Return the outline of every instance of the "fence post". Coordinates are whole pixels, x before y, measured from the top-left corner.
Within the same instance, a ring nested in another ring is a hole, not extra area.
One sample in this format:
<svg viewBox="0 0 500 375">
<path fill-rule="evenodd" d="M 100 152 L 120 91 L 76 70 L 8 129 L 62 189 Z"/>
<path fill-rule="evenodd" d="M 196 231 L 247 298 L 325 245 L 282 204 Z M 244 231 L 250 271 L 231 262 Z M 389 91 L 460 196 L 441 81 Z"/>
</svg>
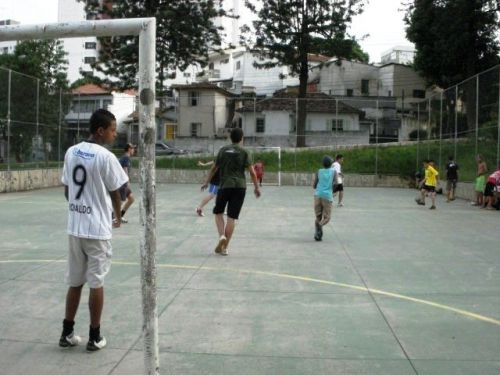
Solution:
<svg viewBox="0 0 500 375">
<path fill-rule="evenodd" d="M 40 150 L 40 142 L 39 125 L 39 121 L 40 101 L 39 95 L 40 93 L 40 79 L 37 79 L 37 87 L 36 108 L 36 155 L 35 153 L 36 161 L 36 166 L 37 170 L 39 168 L 38 159 L 38 153 Z"/>
<path fill-rule="evenodd" d="M 297 151 L 298 131 L 298 112 L 299 100 L 300 99 L 296 98 L 296 103 L 295 108 L 296 106 L 295 119 L 295 131 L 296 137 L 294 145 L 295 150 L 294 155 L 294 162 L 295 178 L 296 180 L 297 166 Z"/>
<path fill-rule="evenodd" d="M 431 100 L 429 97 L 428 102 L 428 119 L 427 123 L 428 123 L 427 142 L 427 158 L 430 159 L 430 143 L 431 135 L 430 137 L 431 131 L 431 125 L 432 127 L 431 120 Z"/>
<path fill-rule="evenodd" d="M 442 164 L 442 157 L 441 159 L 442 153 L 442 129 L 443 115 L 442 110 L 443 112 L 443 92 L 441 92 L 440 95 L 440 124 L 439 143 L 439 170 L 441 170 Z"/>
<path fill-rule="evenodd" d="M 419 152 L 420 134 L 420 103 L 417 103 L 417 139 L 416 158 L 416 170 L 418 170 L 419 166 Z"/>
<path fill-rule="evenodd" d="M 375 151 L 375 185 L 376 185 L 378 173 L 378 131 L 379 111 L 379 100 L 376 100 L 376 114 L 375 133 L 376 146 Z"/>
<path fill-rule="evenodd" d="M 60 88 L 59 91 L 59 114 L 58 133 L 58 160 L 57 158 L 58 163 L 57 164 L 59 165 L 61 161 L 61 136 L 62 116 L 62 88 Z"/>
<path fill-rule="evenodd" d="M 500 165 L 500 67 L 499 69 L 499 88 L 498 109 L 497 118 L 498 118 L 497 137 L 497 155 L 496 166 L 494 167 L 499 167 Z"/>
<path fill-rule="evenodd" d="M 478 117 L 479 109 L 479 73 L 476 77 L 476 101 L 475 120 L 475 155 L 479 154 L 478 153 L 478 133 L 479 121 Z"/>
<path fill-rule="evenodd" d="M 456 85 L 455 88 L 455 102 L 454 106 L 455 112 L 455 125 L 454 144 L 454 160 L 458 159 L 457 158 L 457 147 L 458 127 L 458 85 Z"/>
<path fill-rule="evenodd" d="M 12 74 L 12 70 L 8 69 L 8 82 L 7 103 L 7 170 L 10 171 L 10 157 L 11 149 L 10 151 L 11 135 L 11 88 Z"/>
</svg>

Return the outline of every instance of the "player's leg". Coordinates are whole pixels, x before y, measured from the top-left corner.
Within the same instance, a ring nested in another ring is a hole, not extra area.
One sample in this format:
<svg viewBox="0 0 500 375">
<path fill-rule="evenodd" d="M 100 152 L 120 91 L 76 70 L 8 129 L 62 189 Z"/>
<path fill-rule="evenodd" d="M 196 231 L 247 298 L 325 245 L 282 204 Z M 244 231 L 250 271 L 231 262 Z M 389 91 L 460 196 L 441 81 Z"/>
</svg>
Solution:
<svg viewBox="0 0 500 375">
<path fill-rule="evenodd" d="M 224 234 L 227 240 L 221 250 L 221 255 L 227 255 L 227 248 L 228 244 L 231 239 L 234 232 L 236 219 L 237 221 L 243 205 L 246 193 L 246 188 L 235 188 L 233 189 L 228 189 L 230 192 L 228 199 L 227 217 L 228 216 Z"/>
<path fill-rule="evenodd" d="M 82 287 L 85 282 L 85 275 L 87 268 L 86 259 L 82 249 L 80 239 L 73 236 L 69 236 L 69 250 L 66 275 L 66 281 L 69 286 L 66 296 L 65 315 L 63 322 L 63 328 L 58 346 L 65 347 L 71 347 L 79 344 L 81 340 L 80 337 L 74 334 L 75 319 L 78 309 L 80 301 Z"/>
<path fill-rule="evenodd" d="M 319 198 L 315 196 L 314 198 L 314 202 L 315 222 L 315 230 L 314 239 L 319 242 L 320 238 L 321 234 L 320 234 L 322 229 L 320 223 L 322 219 L 323 215 L 323 207 L 322 207 L 320 198 Z"/>
<path fill-rule="evenodd" d="M 85 249 L 88 259 L 88 270 L 86 276 L 90 290 L 88 303 L 90 315 L 89 340 L 87 344 L 87 350 L 92 351 L 100 350 L 106 346 L 106 339 L 100 333 L 100 326 L 104 300 L 104 279 L 110 270 L 112 253 L 111 241 L 107 240 L 85 240 Z"/>
<path fill-rule="evenodd" d="M 126 221 L 123 221 L 123 218 L 125 214 L 130 207 L 135 201 L 135 198 L 129 188 L 125 203 L 122 208 L 121 212 L 122 220 L 123 223 L 126 223 Z"/>
<path fill-rule="evenodd" d="M 215 253 L 220 254 L 222 250 L 227 244 L 227 239 L 224 234 L 225 232 L 224 211 L 227 204 L 229 195 L 228 190 L 230 189 L 220 189 L 216 197 L 215 208 L 214 206 L 213 212 L 215 216 L 215 222 L 219 237 L 218 243 L 215 249 Z"/>
</svg>

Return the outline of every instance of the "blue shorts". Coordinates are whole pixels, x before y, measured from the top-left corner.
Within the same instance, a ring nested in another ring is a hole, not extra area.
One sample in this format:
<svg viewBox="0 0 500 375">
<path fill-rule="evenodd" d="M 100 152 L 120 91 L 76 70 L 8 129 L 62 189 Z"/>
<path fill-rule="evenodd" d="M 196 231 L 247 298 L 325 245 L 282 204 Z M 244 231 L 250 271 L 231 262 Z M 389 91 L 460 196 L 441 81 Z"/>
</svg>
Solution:
<svg viewBox="0 0 500 375">
<path fill-rule="evenodd" d="M 217 194 L 219 188 L 218 185 L 209 184 L 209 187 L 208 192 L 214 195 L 218 195 Z"/>
</svg>

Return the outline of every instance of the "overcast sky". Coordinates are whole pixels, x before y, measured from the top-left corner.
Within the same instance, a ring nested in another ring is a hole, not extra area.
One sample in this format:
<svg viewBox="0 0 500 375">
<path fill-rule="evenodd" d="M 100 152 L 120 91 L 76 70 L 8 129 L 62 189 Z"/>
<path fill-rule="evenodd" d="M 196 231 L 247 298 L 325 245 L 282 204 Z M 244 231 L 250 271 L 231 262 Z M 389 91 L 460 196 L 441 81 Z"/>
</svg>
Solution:
<svg viewBox="0 0 500 375">
<path fill-rule="evenodd" d="M 397 45 L 410 45 L 405 36 L 403 17 L 404 13 L 398 10 L 402 9 L 401 0 L 367 0 L 364 13 L 354 19 L 351 28 L 351 32 L 356 38 L 360 38 L 364 35 L 369 35 L 360 43 L 363 49 L 370 54 L 370 62 L 379 62 L 381 53 Z M 49 22 L 57 22 L 57 8 L 58 0 L 0 0 L 0 19 L 13 19 L 25 24 Z"/>
</svg>

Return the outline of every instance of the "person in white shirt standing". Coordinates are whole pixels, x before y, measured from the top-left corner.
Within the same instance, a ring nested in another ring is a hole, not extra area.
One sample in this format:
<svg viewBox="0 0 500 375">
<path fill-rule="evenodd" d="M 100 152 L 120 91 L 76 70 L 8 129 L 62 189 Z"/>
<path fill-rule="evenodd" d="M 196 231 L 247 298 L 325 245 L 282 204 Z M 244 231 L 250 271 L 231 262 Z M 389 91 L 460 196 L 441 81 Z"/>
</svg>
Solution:
<svg viewBox="0 0 500 375">
<path fill-rule="evenodd" d="M 335 162 L 333 163 L 332 168 L 335 172 L 336 179 L 335 184 L 334 190 L 334 194 L 338 193 L 338 206 L 341 207 L 343 206 L 343 190 L 344 192 L 343 183 L 344 177 L 341 170 L 341 166 L 343 163 L 343 155 L 339 154 L 335 156 Z"/>
<path fill-rule="evenodd" d="M 63 329 L 59 343 L 60 347 L 71 347 L 77 345 L 82 340 L 74 332 L 75 319 L 79 304 L 83 285 L 87 282 L 90 288 L 89 297 L 90 323 L 87 351 L 96 351 L 106 346 L 106 339 L 100 335 L 100 322 L 104 299 L 104 279 L 111 266 L 112 246 L 111 248 L 112 227 L 119 227 L 121 223 L 121 202 L 119 188 L 128 181 L 128 177 L 114 154 L 107 150 L 103 145 L 113 143 L 116 137 L 116 120 L 113 114 L 103 109 L 97 109 L 90 118 L 90 138 L 71 147 L 66 151 L 62 176 L 62 182 L 65 186 L 65 195 L 68 202 L 68 219 L 69 251 L 66 275 L 66 281 L 69 287 L 66 297 L 65 319 L 63 321 Z M 117 221 L 112 224 L 112 211 Z"/>
</svg>

